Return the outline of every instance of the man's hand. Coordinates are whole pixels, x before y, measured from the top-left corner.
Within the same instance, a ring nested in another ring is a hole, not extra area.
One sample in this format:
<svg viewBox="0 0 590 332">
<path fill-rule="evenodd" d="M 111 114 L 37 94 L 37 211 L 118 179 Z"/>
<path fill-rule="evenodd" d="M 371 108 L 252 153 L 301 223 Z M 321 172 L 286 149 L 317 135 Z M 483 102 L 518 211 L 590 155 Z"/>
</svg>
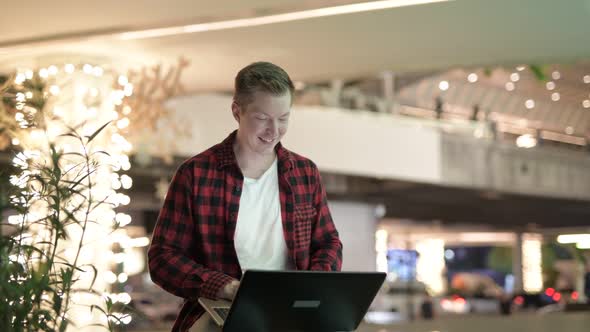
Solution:
<svg viewBox="0 0 590 332">
<path fill-rule="evenodd" d="M 218 297 L 226 300 L 233 301 L 234 298 L 240 284 L 240 282 L 236 280 L 234 280 L 224 286 L 219 292 Z"/>
</svg>

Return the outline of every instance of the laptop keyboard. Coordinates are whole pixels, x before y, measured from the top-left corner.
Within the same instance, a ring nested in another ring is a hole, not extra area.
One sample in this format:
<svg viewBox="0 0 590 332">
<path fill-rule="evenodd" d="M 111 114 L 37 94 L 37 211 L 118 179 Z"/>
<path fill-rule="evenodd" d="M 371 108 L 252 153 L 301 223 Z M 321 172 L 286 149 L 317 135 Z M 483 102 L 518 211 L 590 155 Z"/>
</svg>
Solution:
<svg viewBox="0 0 590 332">
<path fill-rule="evenodd" d="M 230 310 L 229 308 L 219 307 L 214 307 L 213 310 L 225 321 L 228 315 Z"/>
</svg>

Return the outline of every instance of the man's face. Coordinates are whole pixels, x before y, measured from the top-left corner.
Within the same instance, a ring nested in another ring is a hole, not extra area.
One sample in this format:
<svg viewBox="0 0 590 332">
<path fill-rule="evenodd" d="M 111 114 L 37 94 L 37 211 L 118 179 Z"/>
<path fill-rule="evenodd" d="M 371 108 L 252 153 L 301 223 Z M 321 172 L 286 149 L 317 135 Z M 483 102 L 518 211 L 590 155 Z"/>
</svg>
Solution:
<svg viewBox="0 0 590 332">
<path fill-rule="evenodd" d="M 274 149 L 277 144 L 287 132 L 291 106 L 291 97 L 289 93 L 278 96 L 265 92 L 256 91 L 254 94 L 251 102 L 247 105 L 238 105 L 234 103 L 232 106 L 232 112 L 239 124 L 238 135 L 240 140 L 250 151 L 265 154 L 274 153 Z"/>
</svg>

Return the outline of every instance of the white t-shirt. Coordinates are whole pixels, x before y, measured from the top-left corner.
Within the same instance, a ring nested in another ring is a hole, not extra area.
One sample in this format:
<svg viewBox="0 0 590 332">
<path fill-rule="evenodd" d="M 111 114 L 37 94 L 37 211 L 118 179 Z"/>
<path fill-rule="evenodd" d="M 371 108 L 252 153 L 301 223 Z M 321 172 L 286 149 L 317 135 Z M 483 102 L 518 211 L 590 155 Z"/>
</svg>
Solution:
<svg viewBox="0 0 590 332">
<path fill-rule="evenodd" d="M 239 206 L 237 222 L 234 237 L 234 244 L 239 262 L 242 270 L 252 269 L 273 270 L 284 270 L 289 268 L 288 261 L 288 252 L 283 232 L 278 181 L 277 158 L 267 171 L 258 179 L 244 177 L 243 186 Z"/>
</svg>

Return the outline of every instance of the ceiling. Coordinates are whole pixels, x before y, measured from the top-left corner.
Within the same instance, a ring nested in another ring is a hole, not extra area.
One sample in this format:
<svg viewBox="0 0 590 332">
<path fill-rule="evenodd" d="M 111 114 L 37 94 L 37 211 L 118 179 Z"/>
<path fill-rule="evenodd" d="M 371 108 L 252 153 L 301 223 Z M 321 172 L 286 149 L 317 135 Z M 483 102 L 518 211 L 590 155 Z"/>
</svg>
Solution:
<svg viewBox="0 0 590 332">
<path fill-rule="evenodd" d="M 466 119 L 472 116 L 473 106 L 477 105 L 482 111 L 479 115 L 479 119 L 483 119 L 489 112 L 495 120 L 515 126 L 522 130 L 521 134 L 531 131 L 527 129 L 537 129 L 582 137 L 590 134 L 590 65 L 587 61 L 574 64 L 545 66 L 544 71 L 547 76 L 546 81 L 539 80 L 530 69 L 518 66 L 510 68 L 494 68 L 487 76 L 481 68 L 474 68 L 470 70 L 454 69 L 430 76 L 414 84 L 404 87 L 398 95 L 402 104 L 411 105 L 426 109 L 434 109 L 435 98 L 440 97 L 448 107 L 447 111 L 451 114 Z M 447 91 L 440 91 L 439 84 L 443 80 L 450 83 Z M 469 82 L 467 78 L 471 74 L 477 75 L 477 81 Z M 525 104 L 531 99 L 534 103 L 534 107 L 528 109 Z M 512 90 L 506 90 L 506 84 L 512 84 Z M 513 80 L 509 77 L 517 75 Z"/>
<path fill-rule="evenodd" d="M 78 56 L 113 65 L 117 71 L 156 63 L 173 64 L 180 55 L 192 61 L 183 78 L 186 89 L 191 92 L 231 89 L 235 72 L 247 64 L 257 60 L 267 60 L 282 65 L 295 80 L 314 82 L 339 78 L 343 79 L 374 75 L 384 70 L 403 72 L 443 69 L 456 66 L 475 66 L 496 64 L 545 63 L 569 62 L 590 57 L 590 0 L 572 0 L 565 2 L 550 0 L 460 0 L 380 10 L 248 27 L 174 35 L 147 39 L 121 40 L 119 33 L 149 28 L 157 28 L 274 14 L 348 3 L 353 1 L 252 0 L 248 1 L 173 0 L 165 1 L 148 0 L 140 2 L 106 0 L 98 2 L 86 2 L 59 0 L 48 2 L 26 0 L 3 3 L 3 13 L 12 13 L 0 19 L 0 70 L 10 71 L 17 66 L 45 65 L 42 59 Z"/>
</svg>

